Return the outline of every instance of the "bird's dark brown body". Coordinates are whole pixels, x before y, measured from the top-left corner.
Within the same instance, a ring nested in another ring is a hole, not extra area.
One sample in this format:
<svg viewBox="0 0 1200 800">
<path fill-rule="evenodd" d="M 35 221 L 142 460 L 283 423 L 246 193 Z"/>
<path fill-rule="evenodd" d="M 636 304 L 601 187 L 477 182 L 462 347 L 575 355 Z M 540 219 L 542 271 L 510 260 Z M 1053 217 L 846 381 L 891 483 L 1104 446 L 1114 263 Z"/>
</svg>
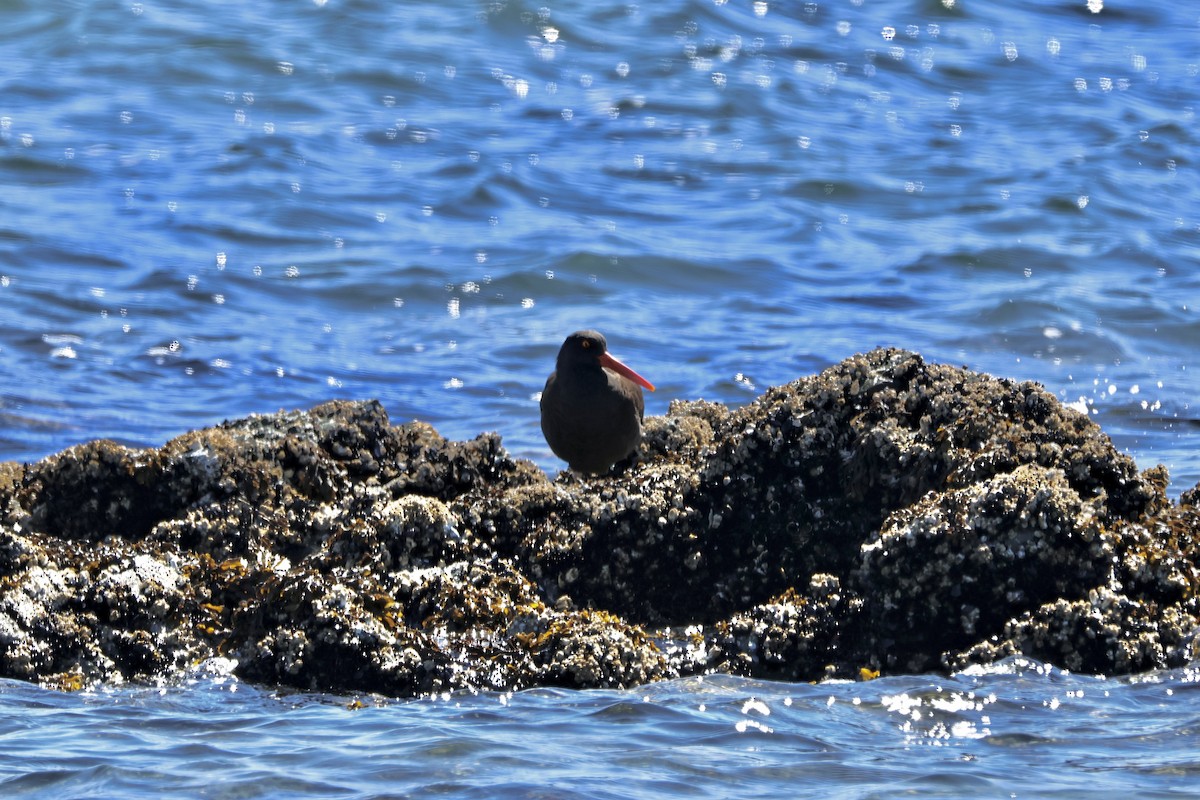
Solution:
<svg viewBox="0 0 1200 800">
<path fill-rule="evenodd" d="M 540 401 L 542 431 L 552 451 L 575 471 L 594 474 L 605 473 L 615 464 L 635 452 L 641 440 L 644 409 L 642 386 L 653 391 L 654 386 L 608 353 L 606 339 L 596 331 L 586 330 L 574 333 L 566 339 L 558 354 L 555 371 L 547 379 Z"/>
</svg>

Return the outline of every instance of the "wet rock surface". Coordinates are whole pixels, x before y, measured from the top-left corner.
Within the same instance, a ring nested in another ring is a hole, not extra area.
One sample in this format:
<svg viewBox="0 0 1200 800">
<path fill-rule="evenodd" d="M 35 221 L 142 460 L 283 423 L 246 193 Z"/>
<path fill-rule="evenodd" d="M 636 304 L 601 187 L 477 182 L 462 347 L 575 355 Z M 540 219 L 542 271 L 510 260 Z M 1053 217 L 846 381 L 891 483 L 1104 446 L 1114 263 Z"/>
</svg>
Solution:
<svg viewBox="0 0 1200 800">
<path fill-rule="evenodd" d="M 183 435 L 156 450 L 133 450 L 103 440 L 84 444 L 34 464 L 0 464 L 0 674 L 70 689 L 101 682 L 172 680 L 212 657 L 231 659 L 246 680 L 308 689 L 410 695 L 466 689 L 516 689 L 538 685 L 612 688 L 712 670 L 796 681 L 892 672 L 949 671 L 1022 653 L 1082 672 L 1123 673 L 1180 665 L 1200 656 L 1196 635 L 1200 617 L 1200 486 L 1171 502 L 1161 467 L 1140 473 L 1093 422 L 1038 387 L 926 362 L 911 352 L 878 349 L 778 388 L 738 411 L 702 401 L 672 403 L 667 416 L 648 419 L 641 460 L 614 476 L 549 478 L 531 463 L 510 458 L 494 433 L 452 443 L 421 422 L 392 426 L 378 402 L 333 402 L 305 411 L 251 417 Z"/>
</svg>

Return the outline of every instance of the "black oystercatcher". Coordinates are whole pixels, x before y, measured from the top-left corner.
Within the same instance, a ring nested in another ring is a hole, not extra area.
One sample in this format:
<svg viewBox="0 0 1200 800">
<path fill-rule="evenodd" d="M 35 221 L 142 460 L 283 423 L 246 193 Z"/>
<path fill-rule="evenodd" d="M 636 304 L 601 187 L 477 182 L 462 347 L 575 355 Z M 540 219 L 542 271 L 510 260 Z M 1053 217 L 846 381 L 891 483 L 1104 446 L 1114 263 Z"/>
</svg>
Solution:
<svg viewBox="0 0 1200 800">
<path fill-rule="evenodd" d="M 557 356 L 556 369 L 547 379 L 540 401 L 542 431 L 552 451 L 575 471 L 596 474 L 605 473 L 615 464 L 633 453 L 641 441 L 644 406 L 642 387 L 655 391 L 651 383 L 608 353 L 605 337 L 594 329 L 572 333 L 564 342 Z"/>
</svg>

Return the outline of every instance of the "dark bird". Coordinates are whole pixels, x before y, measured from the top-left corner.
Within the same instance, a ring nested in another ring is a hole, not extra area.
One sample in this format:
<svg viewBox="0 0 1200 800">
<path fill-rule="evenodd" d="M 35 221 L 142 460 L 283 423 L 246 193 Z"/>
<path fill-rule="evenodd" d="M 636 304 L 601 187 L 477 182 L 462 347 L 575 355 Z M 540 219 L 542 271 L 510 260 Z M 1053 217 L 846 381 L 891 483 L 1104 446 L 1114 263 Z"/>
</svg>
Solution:
<svg viewBox="0 0 1200 800">
<path fill-rule="evenodd" d="M 644 411 L 643 387 L 654 392 L 653 384 L 608 353 L 605 336 L 594 330 L 582 330 L 571 334 L 564 342 L 557 356 L 555 371 L 547 379 L 540 402 L 542 432 L 552 451 L 575 471 L 596 474 L 606 473 L 614 464 L 634 453 L 641 440 Z"/>
</svg>

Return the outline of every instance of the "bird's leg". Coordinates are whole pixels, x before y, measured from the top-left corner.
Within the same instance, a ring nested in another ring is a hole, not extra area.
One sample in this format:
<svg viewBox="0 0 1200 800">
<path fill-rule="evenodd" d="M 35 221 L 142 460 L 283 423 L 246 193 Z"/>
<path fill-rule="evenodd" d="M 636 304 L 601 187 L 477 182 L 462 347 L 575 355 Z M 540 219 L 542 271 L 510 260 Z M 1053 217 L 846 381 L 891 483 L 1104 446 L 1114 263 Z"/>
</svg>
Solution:
<svg viewBox="0 0 1200 800">
<path fill-rule="evenodd" d="M 635 449 L 633 452 L 613 465 L 608 474 L 612 476 L 622 476 L 631 470 L 642 461 L 640 451 L 640 449 Z"/>
</svg>

